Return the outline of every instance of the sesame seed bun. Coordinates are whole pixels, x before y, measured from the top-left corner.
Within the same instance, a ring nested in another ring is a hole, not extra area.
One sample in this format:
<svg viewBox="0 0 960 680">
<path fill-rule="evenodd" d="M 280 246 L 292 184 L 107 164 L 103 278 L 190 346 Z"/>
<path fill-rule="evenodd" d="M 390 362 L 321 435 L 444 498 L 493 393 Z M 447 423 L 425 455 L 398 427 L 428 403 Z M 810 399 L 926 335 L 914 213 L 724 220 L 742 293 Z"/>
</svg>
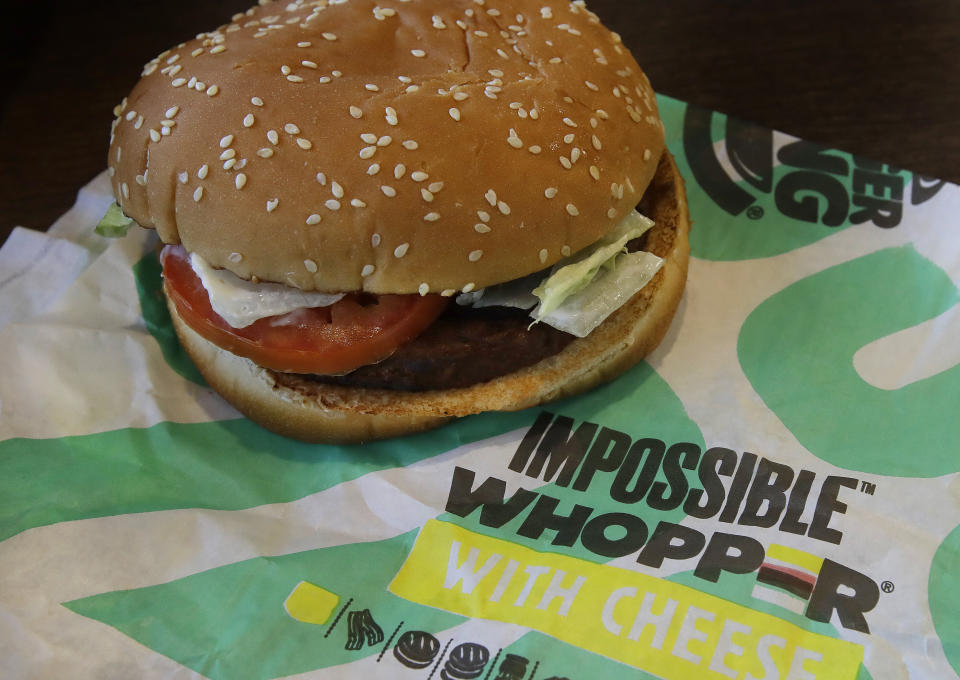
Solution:
<svg viewBox="0 0 960 680">
<path fill-rule="evenodd" d="M 455 417 L 486 411 L 518 410 L 582 392 L 615 377 L 633 366 L 660 343 L 680 302 L 686 279 L 689 254 L 689 217 L 683 183 L 670 154 L 664 153 L 656 174 L 643 200 L 643 208 L 656 223 L 647 238 L 647 249 L 666 260 L 655 278 L 587 337 L 575 340 L 558 354 L 516 372 L 467 388 L 421 392 L 362 389 L 323 385 L 302 376 L 275 373 L 221 349 L 199 336 L 180 319 L 173 303 L 169 305 L 178 337 L 208 382 L 247 416 L 275 432 L 307 441 L 328 442 L 360 442 L 412 433 L 440 426 Z"/>
<path fill-rule="evenodd" d="M 118 108 L 109 155 L 114 192 L 124 212 L 162 237 L 239 276 L 283 283 L 306 290 L 452 294 L 510 280 L 541 269 L 599 239 L 634 208 L 652 178 L 665 145 L 653 91 L 633 57 L 582 3 L 559 0 L 328 1 L 315 3 L 266 2 L 234 17 L 232 23 L 168 50 L 145 66 L 141 81 Z"/>
</svg>

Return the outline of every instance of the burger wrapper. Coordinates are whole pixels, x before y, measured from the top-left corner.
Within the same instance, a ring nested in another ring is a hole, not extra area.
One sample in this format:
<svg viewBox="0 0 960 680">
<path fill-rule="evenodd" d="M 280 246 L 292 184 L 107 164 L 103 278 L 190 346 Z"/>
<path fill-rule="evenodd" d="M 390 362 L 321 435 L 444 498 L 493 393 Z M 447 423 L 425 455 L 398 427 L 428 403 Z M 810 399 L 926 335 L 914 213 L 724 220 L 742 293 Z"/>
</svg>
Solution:
<svg viewBox="0 0 960 680">
<path fill-rule="evenodd" d="M 957 678 L 960 673 L 960 266 L 960 188 L 661 97 L 669 144 L 686 179 L 694 225 L 687 291 L 665 341 L 647 360 L 613 382 L 582 396 L 522 412 L 473 416 L 431 433 L 362 446 L 312 446 L 276 437 L 245 420 L 208 388 L 177 346 L 160 296 L 155 236 L 141 229 L 110 243 L 91 232 L 112 199 L 103 176 L 81 191 L 77 206 L 44 235 L 19 229 L 0 253 L 0 672 L 4 678 L 424 678 L 506 680 L 596 677 L 881 680 Z"/>
</svg>

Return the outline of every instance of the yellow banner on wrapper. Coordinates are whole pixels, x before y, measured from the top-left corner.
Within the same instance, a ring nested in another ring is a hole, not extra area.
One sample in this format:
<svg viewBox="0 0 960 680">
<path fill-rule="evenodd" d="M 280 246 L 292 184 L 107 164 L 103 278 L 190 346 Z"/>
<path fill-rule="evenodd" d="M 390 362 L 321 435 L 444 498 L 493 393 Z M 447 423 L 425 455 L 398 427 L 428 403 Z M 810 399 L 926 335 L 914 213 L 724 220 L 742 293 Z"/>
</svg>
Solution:
<svg viewBox="0 0 960 680">
<path fill-rule="evenodd" d="M 669 581 L 624 569 L 557 554 L 540 552 L 499 539 L 484 536 L 449 523 L 431 520 L 423 527 L 408 558 L 390 586 L 392 593 L 411 601 L 470 617 L 508 622 L 535 629 L 560 640 L 671 680 L 704 679 L 774 680 L 778 679 L 855 680 L 862 662 L 863 648 L 856 644 L 807 631 L 781 619 Z"/>
</svg>

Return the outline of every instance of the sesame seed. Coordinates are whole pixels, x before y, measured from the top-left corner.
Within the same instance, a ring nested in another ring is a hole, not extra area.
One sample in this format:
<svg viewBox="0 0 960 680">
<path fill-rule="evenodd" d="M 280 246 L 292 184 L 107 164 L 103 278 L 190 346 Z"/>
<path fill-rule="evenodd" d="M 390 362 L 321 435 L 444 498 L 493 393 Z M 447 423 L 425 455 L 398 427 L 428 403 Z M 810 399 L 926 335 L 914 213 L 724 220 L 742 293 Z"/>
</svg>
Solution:
<svg viewBox="0 0 960 680">
<path fill-rule="evenodd" d="M 424 50 L 418 49 L 413 49 L 412 51 L 411 49 L 411 53 L 414 57 L 421 58 L 422 58 L 426 56 L 426 52 Z"/>
<path fill-rule="evenodd" d="M 241 253 L 236 252 L 232 252 L 228 257 L 229 261 L 236 264 L 242 261 L 243 257 Z"/>
<path fill-rule="evenodd" d="M 579 211 L 574 204 L 566 204 L 566 211 L 572 216 L 579 216 Z"/>
<path fill-rule="evenodd" d="M 325 206 L 329 209 L 335 211 L 339 210 L 341 206 L 340 202 L 334 199 L 329 199 L 325 202 Z"/>
<path fill-rule="evenodd" d="M 159 142 L 161 138 L 161 137 L 160 133 L 156 130 L 154 129 L 150 129 L 149 133 L 150 139 L 154 142 Z"/>
<path fill-rule="evenodd" d="M 160 132 L 161 136 L 169 136 L 171 132 L 169 127 L 163 126 L 165 127 L 161 127 Z"/>
<path fill-rule="evenodd" d="M 223 169 L 226 170 L 231 170 L 237 163 L 236 159 L 232 158 L 227 160 L 227 161 L 223 163 Z"/>
<path fill-rule="evenodd" d="M 273 149 L 267 148 L 262 148 L 257 151 L 257 155 L 262 158 L 267 158 L 271 157 L 274 153 Z"/>
<path fill-rule="evenodd" d="M 414 84 L 415 85 L 409 85 L 405 90 L 406 93 L 414 93 L 419 91 L 420 87 L 419 86 Z"/>
<path fill-rule="evenodd" d="M 557 196 L 558 190 L 556 187 L 550 187 L 545 190 L 545 195 L 547 199 L 552 199 Z"/>
<path fill-rule="evenodd" d="M 375 248 L 379 246 L 382 240 L 380 233 L 374 233 L 371 237 L 371 245 Z"/>
<path fill-rule="evenodd" d="M 472 292 L 476 287 L 475 283 L 471 282 L 464 285 L 460 292 L 467 293 Z"/>
<path fill-rule="evenodd" d="M 363 208 L 368 207 L 366 203 L 360 199 L 355 198 L 350 201 L 351 206 L 358 208 Z"/>
<path fill-rule="evenodd" d="M 492 216 L 487 212 L 482 210 L 478 210 L 477 213 L 478 217 L 485 223 L 490 221 Z"/>
<path fill-rule="evenodd" d="M 242 122 L 243 126 L 246 128 L 252 127 L 255 122 L 255 118 L 253 115 L 248 113 L 244 118 Z"/>
<path fill-rule="evenodd" d="M 219 92 L 219 87 L 216 85 L 212 85 L 206 89 L 206 94 L 211 97 L 216 96 Z"/>
<path fill-rule="evenodd" d="M 570 158 L 572 163 L 576 163 L 579 159 L 581 155 L 581 151 L 578 147 L 574 147 L 571 152 Z"/>
<path fill-rule="evenodd" d="M 121 192 L 124 198 L 129 198 L 129 188 L 128 184 L 125 182 L 121 184 Z M 200 190 L 202 193 L 202 188 L 201 186 Z"/>
<path fill-rule="evenodd" d="M 469 94 L 465 92 L 457 92 L 453 94 L 453 99 L 458 102 L 463 101 L 469 98 Z"/>
<path fill-rule="evenodd" d="M 377 163 L 372 163 L 368 168 L 367 173 L 369 176 L 373 176 L 379 173 L 381 166 Z"/>
<path fill-rule="evenodd" d="M 331 41 L 335 41 L 338 39 L 336 34 L 328 32 L 324 32 L 323 34 L 322 32 L 322 37 L 326 40 Z"/>
<path fill-rule="evenodd" d="M 367 160 L 373 157 L 377 150 L 377 146 L 367 146 L 360 151 L 359 156 L 362 159 Z"/>
<path fill-rule="evenodd" d="M 287 123 L 284 127 L 284 131 L 291 135 L 300 134 L 300 128 L 296 125 L 292 123 Z"/>
<path fill-rule="evenodd" d="M 530 110 L 529 114 L 531 119 L 535 120 L 539 119 L 539 113 L 538 109 L 535 108 Z"/>
<path fill-rule="evenodd" d="M 572 132 L 568 134 L 563 137 L 563 141 L 567 144 L 572 144 L 575 140 L 575 136 Z"/>
<path fill-rule="evenodd" d="M 390 145 L 393 140 L 391 136 L 387 135 L 383 135 L 378 139 L 376 141 L 377 146 L 381 147 L 385 147 Z"/>
<path fill-rule="evenodd" d="M 322 217 L 318 214 L 314 213 L 307 217 L 306 224 L 312 226 L 317 224 L 322 221 Z"/>
<path fill-rule="evenodd" d="M 221 153 L 220 158 L 221 161 L 227 160 L 235 157 L 237 152 L 233 149 L 227 149 Z"/>
<path fill-rule="evenodd" d="M 405 165 L 401 163 L 395 166 L 394 172 L 394 176 L 397 180 L 403 177 L 406 171 Z"/>
<path fill-rule="evenodd" d="M 189 177 L 187 172 L 180 172 L 177 177 L 181 184 L 186 184 L 188 181 Z"/>
<path fill-rule="evenodd" d="M 374 84 L 368 83 L 364 86 L 368 91 L 372 91 L 375 92 L 379 91 L 379 87 Z"/>
<path fill-rule="evenodd" d="M 428 188 L 432 193 L 437 193 L 442 190 L 444 186 L 444 182 L 434 182 L 429 185 Z"/>
<path fill-rule="evenodd" d="M 405 140 L 402 144 L 406 149 L 411 150 L 415 150 L 419 148 L 419 144 L 413 140 Z"/>
<path fill-rule="evenodd" d="M 424 216 L 424 220 L 430 222 L 436 221 L 440 219 L 440 214 L 436 212 L 431 212 Z"/>
<path fill-rule="evenodd" d="M 232 134 L 224 136 L 219 143 L 220 148 L 226 148 L 230 146 L 234 140 L 234 136 Z"/>
<path fill-rule="evenodd" d="M 138 130 L 142 127 L 144 120 L 143 116 L 141 115 L 140 114 L 134 124 L 134 129 Z"/>
<path fill-rule="evenodd" d="M 252 97 L 250 101 L 255 106 L 261 107 L 265 105 L 262 99 L 258 97 Z"/>
<path fill-rule="evenodd" d="M 493 189 L 489 189 L 484 195 L 489 204 L 493 207 L 496 207 L 497 203 L 497 194 Z"/>
<path fill-rule="evenodd" d="M 296 143 L 301 149 L 308 150 L 312 148 L 312 142 L 299 136 L 296 140 Z"/>
<path fill-rule="evenodd" d="M 541 153 L 542 152 L 542 148 L 538 145 L 534 145 L 530 147 L 529 147 L 528 151 L 533 154 L 536 155 Z"/>
<path fill-rule="evenodd" d="M 318 266 L 316 262 L 310 259 L 304 259 L 304 266 L 307 271 L 311 273 L 316 273 L 318 270 Z"/>
<path fill-rule="evenodd" d="M 469 253 L 468 258 L 469 262 L 477 262 L 482 258 L 483 252 L 482 250 L 474 250 Z"/>
<path fill-rule="evenodd" d="M 178 106 L 174 106 L 170 108 L 165 112 L 165 117 L 169 119 L 174 117 L 178 114 L 180 107 Z M 131 120 L 135 116 L 127 115 L 127 120 Z"/>
<path fill-rule="evenodd" d="M 591 165 L 589 171 L 590 175 L 596 180 L 600 180 L 600 172 L 598 167 L 594 165 Z"/>
<path fill-rule="evenodd" d="M 358 107 L 354 106 L 350 106 L 349 110 L 350 114 L 353 118 L 357 119 L 362 118 L 363 114 L 362 110 Z"/>
<path fill-rule="evenodd" d="M 316 69 L 318 68 L 318 66 L 315 62 L 308 60 L 302 60 L 301 65 L 307 68 Z"/>
<path fill-rule="evenodd" d="M 498 201 L 497 206 L 498 210 L 504 215 L 510 215 L 511 210 L 508 204 L 503 201 Z"/>
<path fill-rule="evenodd" d="M 301 76 L 295 75 L 287 75 L 286 78 L 289 81 L 295 83 L 300 83 L 304 82 L 304 80 Z"/>
<path fill-rule="evenodd" d="M 643 160 L 646 161 L 650 160 L 652 154 L 650 149 L 645 149 L 643 155 Z"/>
<path fill-rule="evenodd" d="M 375 144 L 377 141 L 377 136 L 372 133 L 364 133 L 360 135 L 361 140 L 368 144 Z"/>
<path fill-rule="evenodd" d="M 226 50 L 225 46 L 221 44 L 217 45 L 210 49 L 210 54 L 217 54 L 222 52 Z"/>
<path fill-rule="evenodd" d="M 164 128 L 170 128 L 174 127 L 177 123 L 173 120 L 167 119 L 161 121 L 161 126 Z M 161 129 L 161 133 L 163 133 L 162 131 Z"/>
<path fill-rule="evenodd" d="M 281 68 L 281 73 L 284 75 L 289 75 L 291 72 L 291 68 L 287 65 L 282 65 Z"/>
<path fill-rule="evenodd" d="M 243 173 L 238 173 L 235 178 L 235 185 L 238 190 L 242 189 L 245 185 L 247 180 L 247 176 Z"/>
<path fill-rule="evenodd" d="M 414 171 L 410 176 L 412 180 L 416 182 L 420 182 L 424 181 L 429 178 L 428 174 L 422 171 Z"/>
<path fill-rule="evenodd" d="M 441 296 L 444 297 L 451 297 L 456 294 L 457 291 L 454 289 L 446 289 L 441 292 Z"/>
<path fill-rule="evenodd" d="M 421 194 L 425 202 L 431 202 L 435 199 L 433 193 L 426 189 L 421 189 Z"/>
<path fill-rule="evenodd" d="M 617 210 L 614 208 L 610 208 L 608 211 L 607 215 L 609 219 L 614 219 L 617 215 Z"/>
<path fill-rule="evenodd" d="M 343 188 L 338 182 L 334 181 L 331 184 L 331 192 L 335 197 L 339 199 L 344 197 L 345 193 Z"/>
<path fill-rule="evenodd" d="M 304 48 L 311 47 L 312 43 L 307 41 L 297 42 L 297 47 Z"/>
<path fill-rule="evenodd" d="M 572 168 L 572 164 L 570 160 L 567 158 L 563 156 L 560 157 L 560 162 L 563 167 L 568 170 Z"/>
<path fill-rule="evenodd" d="M 567 117 L 565 117 L 562 121 L 564 124 L 570 127 L 571 127 L 575 128 L 579 126 L 571 119 Z"/>
<path fill-rule="evenodd" d="M 485 224 L 481 223 L 478 223 L 474 225 L 475 232 L 482 234 L 490 233 L 491 228 Z"/>
<path fill-rule="evenodd" d="M 327 182 L 327 178 L 325 174 L 326 173 L 320 172 L 316 175 L 316 178 L 318 182 L 321 186 L 325 186 Z"/>
<path fill-rule="evenodd" d="M 412 79 L 408 76 L 402 75 L 398 75 L 398 80 L 402 83 L 407 84 L 412 83 Z"/>
<path fill-rule="evenodd" d="M 449 115 L 456 121 L 461 121 L 461 113 L 459 109 L 455 107 L 451 107 L 449 110 Z"/>
<path fill-rule="evenodd" d="M 516 134 L 515 130 L 511 128 L 510 130 L 510 134 L 507 139 L 508 144 L 516 149 L 521 149 L 524 145 L 522 141 Z"/>
<path fill-rule="evenodd" d="M 279 198 L 274 198 L 266 201 L 266 211 L 269 213 L 273 212 L 277 207 L 279 203 Z"/>
<path fill-rule="evenodd" d="M 590 89 L 594 91 L 599 91 L 599 87 L 595 84 L 590 81 L 585 81 L 585 85 Z"/>
<path fill-rule="evenodd" d="M 396 190 L 392 186 L 386 185 L 382 185 L 380 188 L 383 194 L 391 198 L 396 196 L 397 194 Z"/>
<path fill-rule="evenodd" d="M 594 147 L 598 151 L 602 149 L 602 144 L 599 138 L 595 135 L 593 135 L 592 138 L 592 143 Z"/>
<path fill-rule="evenodd" d="M 333 70 L 332 72 L 331 70 L 331 75 L 336 78 L 338 78 L 342 76 L 342 72 L 338 70 Z"/>
<path fill-rule="evenodd" d="M 361 272 L 361 276 L 365 278 L 373 274 L 375 270 L 375 265 L 367 264 L 362 268 Z"/>
<path fill-rule="evenodd" d="M 193 194 L 193 200 L 198 203 L 203 197 L 204 190 L 202 186 L 198 186 Z"/>
<path fill-rule="evenodd" d="M 187 82 L 187 79 L 181 77 L 174 79 L 171 83 L 171 85 L 175 88 L 181 87 L 183 85 Z"/>
<path fill-rule="evenodd" d="M 204 164 L 198 170 L 197 177 L 202 180 L 207 178 L 209 168 L 207 164 Z"/>
<path fill-rule="evenodd" d="M 404 243 L 394 248 L 394 256 L 397 258 L 403 258 L 409 249 L 409 243 Z"/>
<path fill-rule="evenodd" d="M 548 249 L 541 249 L 539 253 L 539 257 L 541 264 L 542 264 L 546 263 L 549 254 L 547 250 Z"/>
</svg>

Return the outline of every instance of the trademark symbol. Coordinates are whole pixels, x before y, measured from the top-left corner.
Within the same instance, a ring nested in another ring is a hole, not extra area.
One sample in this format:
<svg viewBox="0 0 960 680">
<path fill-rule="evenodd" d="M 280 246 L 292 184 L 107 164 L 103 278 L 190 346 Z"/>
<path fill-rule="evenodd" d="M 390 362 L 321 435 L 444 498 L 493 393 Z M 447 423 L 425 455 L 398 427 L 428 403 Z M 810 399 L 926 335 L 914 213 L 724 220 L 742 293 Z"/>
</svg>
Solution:
<svg viewBox="0 0 960 680">
<path fill-rule="evenodd" d="M 881 583 L 881 590 L 885 593 L 892 593 L 895 589 L 894 582 L 886 580 Z"/>
<path fill-rule="evenodd" d="M 860 492 L 873 496 L 876 490 L 876 485 L 865 481 L 861 481 L 860 486 Z"/>
<path fill-rule="evenodd" d="M 761 219 L 764 215 L 764 210 L 761 206 L 753 205 L 748 208 L 746 213 L 748 217 L 753 220 L 757 220 Z"/>
</svg>

